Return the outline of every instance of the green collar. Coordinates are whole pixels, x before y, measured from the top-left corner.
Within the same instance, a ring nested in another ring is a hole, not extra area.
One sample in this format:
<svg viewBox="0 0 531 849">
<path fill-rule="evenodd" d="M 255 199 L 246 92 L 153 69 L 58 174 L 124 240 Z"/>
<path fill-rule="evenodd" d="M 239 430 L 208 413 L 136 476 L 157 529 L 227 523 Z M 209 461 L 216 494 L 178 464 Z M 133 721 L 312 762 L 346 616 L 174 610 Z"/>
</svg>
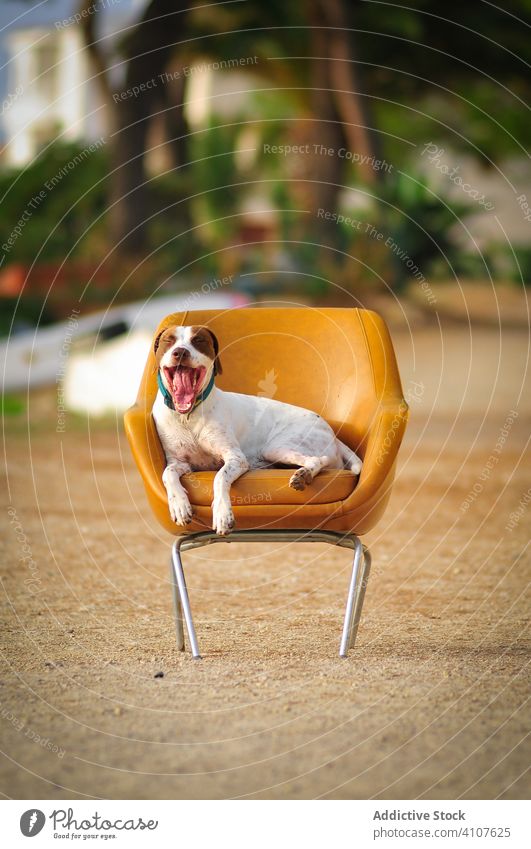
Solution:
<svg viewBox="0 0 531 849">
<path fill-rule="evenodd" d="M 191 411 L 183 415 L 190 415 L 210 394 L 214 387 L 215 373 L 213 369 L 208 385 L 197 396 Z M 165 386 L 161 377 L 160 370 L 157 373 L 157 383 L 163 397 L 164 403 L 171 410 L 175 411 L 175 406 L 171 394 Z"/>
</svg>

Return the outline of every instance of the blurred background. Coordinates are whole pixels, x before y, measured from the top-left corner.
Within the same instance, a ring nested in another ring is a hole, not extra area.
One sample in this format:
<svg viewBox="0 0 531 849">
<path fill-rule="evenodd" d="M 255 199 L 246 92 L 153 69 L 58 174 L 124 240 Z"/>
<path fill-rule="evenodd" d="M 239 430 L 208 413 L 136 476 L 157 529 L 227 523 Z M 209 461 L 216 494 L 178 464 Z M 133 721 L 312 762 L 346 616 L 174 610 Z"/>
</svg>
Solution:
<svg viewBox="0 0 531 849">
<path fill-rule="evenodd" d="M 487 3 L 458 6 L 418 0 L 408 6 L 365 0 L 232 1 L 207 4 L 169 0 L 51 0 L 40 2 L 6 0 L 0 4 L 0 308 L 7 411 L 21 409 L 12 392 L 64 381 L 67 405 L 81 411 L 94 374 L 86 351 L 101 358 L 116 371 L 124 356 L 141 364 L 149 335 L 162 315 L 184 306 L 235 306 L 266 301 L 374 307 L 392 322 L 432 323 L 444 317 L 497 321 L 500 309 L 508 323 L 525 320 L 521 291 L 531 277 L 531 170 L 525 144 L 529 136 L 529 1 L 517 2 L 506 13 Z M 138 367 L 120 397 L 103 386 L 91 412 L 98 414 L 124 408 L 133 400 Z"/>
</svg>

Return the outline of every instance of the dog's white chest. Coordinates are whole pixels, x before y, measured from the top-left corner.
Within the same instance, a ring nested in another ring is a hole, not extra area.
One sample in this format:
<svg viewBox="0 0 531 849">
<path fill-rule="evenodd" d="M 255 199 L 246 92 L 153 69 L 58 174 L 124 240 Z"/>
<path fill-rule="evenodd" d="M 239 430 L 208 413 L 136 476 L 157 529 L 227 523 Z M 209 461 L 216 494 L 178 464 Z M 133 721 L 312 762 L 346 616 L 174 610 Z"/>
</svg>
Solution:
<svg viewBox="0 0 531 849">
<path fill-rule="evenodd" d="M 181 423 L 177 417 L 166 409 L 158 397 L 153 410 L 158 432 L 168 460 L 177 458 L 189 464 L 193 470 L 218 470 L 223 464 L 221 458 L 206 449 L 199 441 L 197 434 L 186 423 Z"/>
</svg>

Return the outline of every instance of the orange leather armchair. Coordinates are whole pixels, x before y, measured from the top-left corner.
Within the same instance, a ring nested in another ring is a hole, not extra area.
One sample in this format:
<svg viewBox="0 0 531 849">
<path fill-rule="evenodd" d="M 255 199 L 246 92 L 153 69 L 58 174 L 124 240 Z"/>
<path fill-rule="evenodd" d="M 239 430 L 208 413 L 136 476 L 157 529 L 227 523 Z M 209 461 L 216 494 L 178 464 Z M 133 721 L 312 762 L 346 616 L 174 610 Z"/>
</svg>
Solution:
<svg viewBox="0 0 531 849">
<path fill-rule="evenodd" d="M 172 576 L 179 648 L 185 647 L 182 620 L 184 612 L 194 657 L 199 655 L 179 552 L 217 541 L 283 539 L 330 542 L 354 549 L 354 563 L 340 652 L 345 657 L 357 630 L 370 563 L 369 554 L 357 537 L 373 528 L 383 514 L 391 492 L 397 454 L 407 422 L 408 408 L 403 396 L 395 355 L 386 325 L 378 315 L 368 310 L 323 308 L 244 308 L 227 311 L 197 311 L 172 314 L 161 322 L 155 335 L 169 325 L 207 325 L 218 337 L 223 373 L 215 379 L 220 389 L 256 395 L 261 394 L 314 410 L 326 419 L 340 438 L 360 455 L 364 464 L 359 479 L 349 471 L 324 471 L 301 493 L 288 488 L 291 469 L 264 469 L 248 472 L 233 484 L 231 491 L 236 528 L 229 537 L 218 537 L 210 530 L 214 472 L 200 472 L 183 476 L 182 480 L 194 509 L 194 521 L 186 527 L 176 526 L 169 515 L 166 493 L 162 481 L 165 459 L 151 413 L 157 390 L 154 352 L 150 351 L 135 405 L 125 414 L 126 433 L 154 514 L 165 529 L 179 536 L 172 553 Z"/>
</svg>

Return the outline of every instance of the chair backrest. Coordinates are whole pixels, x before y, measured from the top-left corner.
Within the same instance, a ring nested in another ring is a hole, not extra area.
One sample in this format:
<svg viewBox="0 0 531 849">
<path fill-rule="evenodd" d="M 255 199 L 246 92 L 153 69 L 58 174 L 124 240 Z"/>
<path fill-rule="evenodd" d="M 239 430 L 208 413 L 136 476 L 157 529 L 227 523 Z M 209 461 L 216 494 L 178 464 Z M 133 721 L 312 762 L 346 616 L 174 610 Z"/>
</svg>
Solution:
<svg viewBox="0 0 531 849">
<path fill-rule="evenodd" d="M 306 307 L 302 308 L 242 308 L 225 311 L 206 310 L 188 311 L 167 316 L 160 324 L 157 333 L 171 325 L 204 325 L 209 327 L 218 337 L 223 374 L 215 380 L 220 389 L 255 395 L 263 395 L 311 409 L 323 416 L 348 444 L 360 445 L 366 436 L 377 406 L 387 398 L 402 398 L 402 391 L 395 356 L 386 325 L 378 315 L 368 310 Z M 152 405 L 156 394 L 156 364 L 152 350 L 147 362 L 137 401 L 144 405 Z"/>
</svg>

